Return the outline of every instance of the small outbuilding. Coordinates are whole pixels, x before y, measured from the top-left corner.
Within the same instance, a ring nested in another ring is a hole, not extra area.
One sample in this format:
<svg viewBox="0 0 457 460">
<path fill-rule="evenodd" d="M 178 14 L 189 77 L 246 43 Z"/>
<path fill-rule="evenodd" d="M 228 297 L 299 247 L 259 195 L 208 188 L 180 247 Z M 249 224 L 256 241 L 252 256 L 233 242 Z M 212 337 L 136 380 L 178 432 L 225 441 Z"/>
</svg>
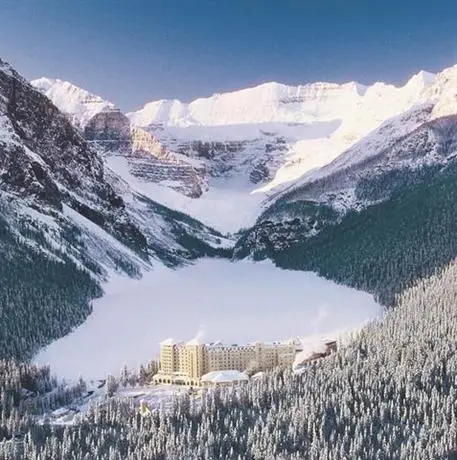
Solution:
<svg viewBox="0 0 457 460">
<path fill-rule="evenodd" d="M 207 387 L 224 386 L 236 384 L 241 384 L 245 383 L 249 381 L 249 377 L 242 372 L 235 370 L 223 370 L 219 371 L 213 371 L 206 374 L 201 377 L 202 386 Z"/>
</svg>

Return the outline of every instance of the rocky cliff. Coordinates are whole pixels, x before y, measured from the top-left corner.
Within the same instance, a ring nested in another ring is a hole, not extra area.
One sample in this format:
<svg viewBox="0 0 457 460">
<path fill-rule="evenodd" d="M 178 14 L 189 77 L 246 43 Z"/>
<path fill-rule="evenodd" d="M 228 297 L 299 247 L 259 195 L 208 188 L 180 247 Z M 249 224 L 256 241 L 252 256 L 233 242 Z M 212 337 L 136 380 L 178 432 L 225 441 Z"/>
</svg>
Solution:
<svg viewBox="0 0 457 460">
<path fill-rule="evenodd" d="M 230 243 L 223 236 L 190 217 L 160 205 L 137 191 L 107 167 L 94 141 L 89 142 L 61 111 L 44 95 L 33 87 L 5 62 L 0 61 L 0 254 L 6 263 L 0 269 L 0 319 L 7 329 L 0 333 L 0 356 L 27 357 L 40 346 L 67 333 L 90 313 L 90 300 L 102 293 L 101 283 L 116 272 L 136 277 L 157 265 L 178 266 L 202 256 L 230 256 Z M 112 143 L 114 130 L 119 145 L 126 142 L 130 150 L 134 143 L 139 150 L 149 148 L 160 159 L 156 144 L 134 136 L 128 120 L 116 110 L 109 110 L 109 117 L 101 116 L 92 125 L 92 134 L 100 137 L 100 142 Z"/>
<path fill-rule="evenodd" d="M 41 78 L 31 83 L 53 101 L 67 116 L 74 126 L 82 132 L 85 139 L 89 141 L 107 157 L 116 156 L 121 156 L 127 159 L 128 172 L 140 181 L 146 183 L 162 184 L 187 196 L 194 198 L 199 197 L 207 187 L 205 169 L 187 161 L 186 157 L 171 152 L 152 135 L 145 131 L 131 124 L 129 120 L 115 105 L 68 82 Z"/>
</svg>

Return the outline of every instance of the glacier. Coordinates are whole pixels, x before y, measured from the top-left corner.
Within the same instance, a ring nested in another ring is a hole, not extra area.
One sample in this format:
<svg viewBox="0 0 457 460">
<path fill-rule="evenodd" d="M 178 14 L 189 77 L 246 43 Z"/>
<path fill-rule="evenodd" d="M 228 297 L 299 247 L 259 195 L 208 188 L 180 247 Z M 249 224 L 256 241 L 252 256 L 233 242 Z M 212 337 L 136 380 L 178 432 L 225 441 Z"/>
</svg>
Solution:
<svg viewBox="0 0 457 460">
<path fill-rule="evenodd" d="M 202 175 L 199 180 L 208 183 L 198 198 L 181 193 L 183 187 L 170 165 L 170 180 L 165 177 L 154 185 L 147 177 L 139 180 L 153 195 L 149 197 L 178 210 L 185 212 L 224 233 L 234 233 L 253 224 L 268 202 L 305 175 L 330 163 L 387 121 L 433 99 L 435 86 L 444 78 L 421 70 L 400 87 L 379 82 L 368 86 L 353 82 L 341 84 L 321 82 L 292 86 L 271 82 L 233 92 L 214 95 L 187 103 L 177 100 L 163 100 L 150 102 L 140 109 L 126 114 L 132 124 L 147 131 L 170 152 Z M 119 110 L 115 105 L 67 82 L 42 78 L 31 82 L 72 118 L 75 125 L 84 128 L 94 116 L 105 111 Z M 133 170 L 122 159 L 107 157 L 110 168 L 127 180 L 131 180 Z"/>
</svg>

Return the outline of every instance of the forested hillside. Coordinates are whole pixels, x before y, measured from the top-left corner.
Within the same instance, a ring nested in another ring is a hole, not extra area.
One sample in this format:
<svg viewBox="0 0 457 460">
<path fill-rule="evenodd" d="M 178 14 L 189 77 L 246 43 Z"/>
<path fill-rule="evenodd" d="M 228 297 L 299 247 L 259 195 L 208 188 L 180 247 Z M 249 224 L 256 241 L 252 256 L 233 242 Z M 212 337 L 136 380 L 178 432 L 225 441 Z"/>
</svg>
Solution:
<svg viewBox="0 0 457 460">
<path fill-rule="evenodd" d="M 205 392 L 200 400 L 188 395 L 178 398 L 170 409 L 153 412 L 151 417 L 141 418 L 137 408 L 129 401 L 112 398 L 92 409 L 78 424 L 64 427 L 35 426 L 26 434 L 27 425 L 7 422 L 3 437 L 12 440 L 0 442 L 0 459 L 80 459 L 95 458 L 102 460 L 165 459 L 170 460 L 187 459 L 279 460 L 390 459 L 415 460 L 452 458 L 451 453 L 457 445 L 457 420 L 455 409 L 457 374 L 457 311 L 455 307 L 457 299 L 457 265 L 454 261 L 450 266 L 404 293 L 395 309 L 389 311 L 383 319 L 366 327 L 353 341 L 329 357 L 304 368 L 300 374 L 294 374 L 289 370 L 272 372 L 242 388 Z M 13 413 L 1 405 L 3 417 Z"/>
<path fill-rule="evenodd" d="M 14 234 L 0 214 L 0 255 L 2 262 L 0 266 L 0 322 L 1 326 L 0 341 L 0 359 L 10 358 L 27 359 L 42 346 L 46 345 L 53 339 L 64 335 L 86 318 L 91 311 L 90 301 L 101 294 L 101 288 L 91 275 L 63 253 L 51 257 L 49 253 L 43 252 L 46 247 L 45 241 L 41 241 L 42 250 L 33 249 L 33 240 L 27 240 L 22 234 Z"/>
<path fill-rule="evenodd" d="M 393 305 L 395 295 L 418 280 L 433 273 L 451 261 L 457 254 L 457 164 L 453 161 L 444 167 L 424 167 L 417 171 L 405 170 L 379 175 L 374 180 L 359 182 L 357 193 L 363 196 L 377 197 L 388 189 L 390 198 L 361 210 L 351 210 L 341 218 L 332 208 L 314 203 L 297 202 L 289 205 L 289 212 L 304 216 L 291 221 L 277 222 L 266 219 L 241 239 L 236 249 L 239 258 L 252 252 L 255 258 L 269 257 L 279 266 L 283 268 L 314 271 L 327 278 L 373 293 L 384 305 Z M 310 229 L 315 231 L 310 236 Z"/>
</svg>

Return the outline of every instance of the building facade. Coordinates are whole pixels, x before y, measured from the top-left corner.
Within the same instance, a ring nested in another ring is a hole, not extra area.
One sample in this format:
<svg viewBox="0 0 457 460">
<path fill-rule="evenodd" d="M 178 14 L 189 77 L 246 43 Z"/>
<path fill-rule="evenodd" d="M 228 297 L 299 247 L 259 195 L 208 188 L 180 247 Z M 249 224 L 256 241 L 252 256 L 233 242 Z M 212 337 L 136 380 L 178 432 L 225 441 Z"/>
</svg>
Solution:
<svg viewBox="0 0 457 460">
<path fill-rule="evenodd" d="M 160 364 L 159 371 L 152 380 L 156 383 L 170 383 L 197 386 L 201 386 L 201 378 L 206 374 L 216 371 L 233 370 L 250 373 L 268 370 L 278 366 L 292 366 L 296 355 L 296 345 L 294 341 L 265 343 L 261 342 L 256 342 L 244 345 L 226 345 L 220 342 L 205 344 L 195 340 L 186 343 L 178 342 L 168 339 L 160 344 Z"/>
</svg>

